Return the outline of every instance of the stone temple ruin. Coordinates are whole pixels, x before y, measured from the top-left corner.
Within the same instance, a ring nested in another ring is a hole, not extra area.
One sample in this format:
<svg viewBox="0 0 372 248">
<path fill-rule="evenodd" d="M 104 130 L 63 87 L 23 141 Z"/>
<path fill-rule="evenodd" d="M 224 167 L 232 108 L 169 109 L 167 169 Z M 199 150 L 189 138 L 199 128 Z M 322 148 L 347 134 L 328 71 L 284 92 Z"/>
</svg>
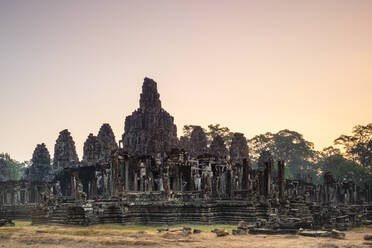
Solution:
<svg viewBox="0 0 372 248">
<path fill-rule="evenodd" d="M 328 229 L 336 228 L 342 230 L 368 223 L 372 220 L 372 192 L 370 184 L 360 188 L 353 182 L 338 182 L 327 172 L 324 176 L 324 184 L 314 185 L 309 176 L 295 181 L 284 178 L 285 166 L 284 161 L 273 161 L 270 151 L 262 152 L 257 170 L 251 167 L 246 139 L 242 133 L 234 133 L 231 145 L 228 150 L 221 136 L 216 136 L 208 148 L 206 135 L 201 127 L 195 127 L 192 132 L 190 138 L 182 137 L 178 139 L 173 117 L 162 108 L 156 82 L 146 77 L 142 89 L 139 108 L 126 118 L 124 133 L 118 144 L 109 124 L 103 124 L 97 135 L 89 134 L 84 144 L 82 161 L 78 158 L 72 136 L 68 130 L 61 131 L 55 145 L 53 162 L 45 144 L 37 145 L 32 157 L 32 164 L 22 180 L 0 182 L 0 217 L 12 219 L 31 219 L 33 224 L 70 224 L 87 225 L 101 223 L 142 224 L 168 224 L 187 223 L 210 224 L 236 224 L 240 221 L 244 221 L 255 227 L 265 227 L 274 230 L 292 230 L 297 228 Z"/>
</svg>

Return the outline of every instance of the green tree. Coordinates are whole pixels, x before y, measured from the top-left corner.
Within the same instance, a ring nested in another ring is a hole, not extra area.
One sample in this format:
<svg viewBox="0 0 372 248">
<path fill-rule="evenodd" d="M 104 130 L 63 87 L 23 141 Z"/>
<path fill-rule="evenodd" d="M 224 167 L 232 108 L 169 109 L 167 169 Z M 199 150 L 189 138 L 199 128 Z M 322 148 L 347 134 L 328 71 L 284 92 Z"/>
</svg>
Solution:
<svg viewBox="0 0 372 248">
<path fill-rule="evenodd" d="M 1 153 L 0 156 L 0 171 L 1 177 L 0 175 L 0 180 L 20 180 L 24 174 L 25 164 L 27 162 L 21 163 L 11 158 L 9 154 L 5 153 Z"/>
<path fill-rule="evenodd" d="M 223 127 L 219 124 L 211 124 L 209 125 L 208 126 L 208 132 L 206 129 L 202 128 L 203 132 L 206 133 L 208 146 L 211 144 L 215 136 L 219 135 L 224 141 L 227 148 L 229 148 L 232 140 L 233 134 L 228 127 Z M 181 137 L 183 141 L 188 140 L 191 138 L 191 134 L 195 127 L 199 127 L 196 125 L 185 125 L 183 128 L 183 136 Z"/>
<path fill-rule="evenodd" d="M 349 135 L 342 135 L 334 141 L 335 145 L 341 145 L 345 150 L 345 157 L 354 161 L 360 165 L 364 167 L 372 168 L 372 123 L 364 126 L 362 125 L 358 125 L 354 126 L 352 131 L 353 135 L 347 136 Z"/>
<path fill-rule="evenodd" d="M 314 146 L 312 142 L 306 141 L 300 133 L 286 129 L 275 133 L 268 132 L 264 134 L 257 135 L 248 141 L 252 162 L 256 164 L 261 152 L 266 150 L 271 152 L 274 160 L 284 160 L 289 170 L 288 175 L 293 175 L 306 173 L 310 173 L 314 179 L 319 173 L 319 169 L 314 165 L 317 160 L 317 154 L 314 150 Z"/>
<path fill-rule="evenodd" d="M 193 125 L 184 125 L 183 130 L 183 137 L 188 138 L 192 137 L 191 136 L 191 134 L 195 126 Z"/>
<path fill-rule="evenodd" d="M 341 182 L 352 181 L 361 186 L 362 186 L 366 183 L 372 183 L 372 173 L 371 169 L 363 167 L 359 165 L 355 162 L 346 158 L 340 153 L 329 153 L 329 149 L 325 148 L 321 154 L 321 158 L 317 165 L 321 169 L 323 173 L 327 171 L 331 173 L 336 179 Z"/>
<path fill-rule="evenodd" d="M 334 155 L 341 155 L 341 153 L 340 149 L 336 148 L 332 146 L 330 146 L 325 148 L 324 148 L 322 152 L 321 151 L 320 156 L 323 158 L 330 157 Z"/>
<path fill-rule="evenodd" d="M 260 156 L 263 151 L 272 151 L 275 145 L 274 142 L 274 136 L 271 132 L 267 132 L 267 133 L 254 136 L 252 139 L 247 140 L 247 141 L 249 148 L 250 154 L 250 158 L 253 163 L 257 163 Z"/>
<path fill-rule="evenodd" d="M 211 124 L 207 126 L 209 130 L 207 133 L 207 138 L 209 146 L 210 145 L 215 137 L 218 136 L 220 136 L 223 140 L 227 148 L 230 148 L 233 135 L 233 134 L 228 127 L 223 127 L 219 124 Z"/>
</svg>

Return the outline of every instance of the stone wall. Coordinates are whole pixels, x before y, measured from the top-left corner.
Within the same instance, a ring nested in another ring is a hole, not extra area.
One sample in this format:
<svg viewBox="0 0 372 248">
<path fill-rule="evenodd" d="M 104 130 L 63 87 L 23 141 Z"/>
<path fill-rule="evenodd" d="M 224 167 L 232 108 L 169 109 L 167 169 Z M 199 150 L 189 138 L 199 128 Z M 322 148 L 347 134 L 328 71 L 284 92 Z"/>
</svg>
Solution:
<svg viewBox="0 0 372 248">
<path fill-rule="evenodd" d="M 231 200 L 203 201 L 182 201 L 170 200 L 156 194 L 144 196 L 133 195 L 120 201 L 114 200 L 97 201 L 85 203 L 71 202 L 62 202 L 56 207 L 47 210 L 38 208 L 32 212 L 31 216 L 33 224 L 51 224 L 86 225 L 113 223 L 128 225 L 155 225 L 196 224 L 227 224 L 236 225 L 241 221 L 247 222 L 250 226 L 283 229 L 297 229 L 301 228 L 329 230 L 333 229 L 344 230 L 371 223 L 371 205 L 356 205 L 340 206 L 336 209 L 327 205 L 320 205 L 303 202 L 291 201 L 281 205 L 273 205 L 267 202 L 257 202 Z"/>
</svg>

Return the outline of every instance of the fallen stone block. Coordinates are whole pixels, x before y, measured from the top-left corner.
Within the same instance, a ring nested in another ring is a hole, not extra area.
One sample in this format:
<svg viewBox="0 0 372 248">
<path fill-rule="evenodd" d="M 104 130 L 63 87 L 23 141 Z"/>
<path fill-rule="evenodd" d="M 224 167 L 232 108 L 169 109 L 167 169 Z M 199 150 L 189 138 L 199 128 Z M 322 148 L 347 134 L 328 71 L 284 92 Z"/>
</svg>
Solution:
<svg viewBox="0 0 372 248">
<path fill-rule="evenodd" d="M 298 234 L 298 229 L 277 229 L 275 234 L 291 234 L 295 235 Z"/>
<path fill-rule="evenodd" d="M 190 230 L 183 230 L 183 235 L 187 236 L 193 233 L 192 232 L 191 230 Z"/>
<path fill-rule="evenodd" d="M 172 228 L 167 231 L 169 232 L 175 232 L 180 231 L 184 231 L 184 227 L 179 227 L 175 228 Z"/>
<path fill-rule="evenodd" d="M 256 227 L 259 228 L 261 228 L 267 226 L 267 220 L 265 219 L 257 219 L 256 223 Z"/>
<path fill-rule="evenodd" d="M 15 225 L 11 220 L 5 219 L 0 219 L 0 226 L 15 226 Z"/>
<path fill-rule="evenodd" d="M 325 231 L 316 231 L 308 230 L 304 230 L 299 232 L 299 235 L 303 236 L 312 237 L 331 237 L 331 232 Z"/>
<path fill-rule="evenodd" d="M 372 240 L 372 235 L 371 234 L 367 234 L 364 236 L 364 240 Z"/>
<path fill-rule="evenodd" d="M 363 220 L 363 225 L 372 225 L 372 221 L 370 220 Z"/>
<path fill-rule="evenodd" d="M 345 233 L 338 231 L 334 229 L 331 231 L 331 237 L 335 239 L 345 239 Z"/>
<path fill-rule="evenodd" d="M 368 242 L 363 242 L 363 245 L 365 245 L 369 247 L 372 247 L 372 242 L 370 242 L 366 241 Z"/>
<path fill-rule="evenodd" d="M 241 230 L 248 230 L 249 228 L 248 223 L 244 222 L 246 221 L 241 221 L 238 223 L 238 227 L 237 228 Z"/>
<path fill-rule="evenodd" d="M 261 234 L 272 235 L 274 234 L 274 230 L 273 229 L 259 228 L 252 228 L 254 229 L 250 229 L 249 232 L 251 234 Z"/>
<path fill-rule="evenodd" d="M 232 230 L 232 235 L 244 235 L 248 234 L 248 230 L 238 229 L 236 230 Z"/>
<path fill-rule="evenodd" d="M 230 234 L 223 229 L 218 228 L 211 231 L 212 232 L 216 233 L 217 237 L 221 237 L 229 235 Z"/>
<path fill-rule="evenodd" d="M 249 232 L 251 234 L 260 234 L 271 235 L 288 234 L 297 234 L 298 232 L 298 230 L 296 229 L 276 229 L 258 228 L 252 228 L 254 229 L 250 229 Z"/>
<path fill-rule="evenodd" d="M 312 227 L 312 223 L 301 220 L 302 221 L 290 222 L 292 221 L 284 222 L 279 222 L 279 227 L 282 229 L 293 229 L 306 228 L 310 228 Z"/>
<path fill-rule="evenodd" d="M 0 226 L 4 226 L 7 222 L 8 221 L 4 219 L 0 219 Z"/>
</svg>

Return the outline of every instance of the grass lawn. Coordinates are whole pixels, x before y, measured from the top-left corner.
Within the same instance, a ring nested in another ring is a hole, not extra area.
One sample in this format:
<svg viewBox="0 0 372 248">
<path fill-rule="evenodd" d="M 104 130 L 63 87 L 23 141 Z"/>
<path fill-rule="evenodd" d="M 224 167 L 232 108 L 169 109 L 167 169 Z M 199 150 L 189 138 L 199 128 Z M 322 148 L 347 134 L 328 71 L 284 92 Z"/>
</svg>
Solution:
<svg viewBox="0 0 372 248">
<path fill-rule="evenodd" d="M 31 221 L 26 221 L 16 220 L 18 221 L 13 221 L 15 225 L 15 227 L 22 227 L 31 226 Z"/>
</svg>

